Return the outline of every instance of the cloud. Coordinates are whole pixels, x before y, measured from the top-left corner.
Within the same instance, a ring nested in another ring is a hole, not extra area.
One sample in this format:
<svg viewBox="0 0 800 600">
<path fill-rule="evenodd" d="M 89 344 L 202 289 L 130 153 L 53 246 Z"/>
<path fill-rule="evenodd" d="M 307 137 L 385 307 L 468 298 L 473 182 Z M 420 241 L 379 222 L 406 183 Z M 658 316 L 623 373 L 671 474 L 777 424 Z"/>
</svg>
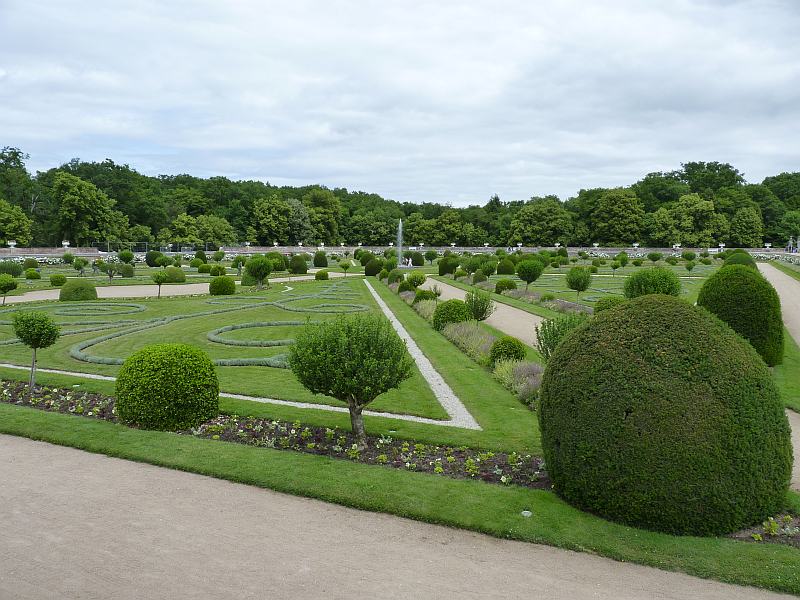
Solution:
<svg viewBox="0 0 800 600">
<path fill-rule="evenodd" d="M 291 184 L 319 183 L 375 192 L 402 201 L 484 203 L 493 192 L 508 200 L 555 193 L 565 199 L 583 187 L 626 185 L 653 170 L 672 169 L 689 160 L 731 161 L 753 181 L 784 170 L 797 170 L 800 159 L 800 12 L 794 2 L 681 1 L 665 4 L 629 1 L 548 3 L 429 1 L 229 2 L 27 2 L 0 1 L 0 145 L 16 145 L 31 154 L 30 167 L 41 170 L 74 158 L 126 162 L 148 174 L 188 172 Z"/>
</svg>

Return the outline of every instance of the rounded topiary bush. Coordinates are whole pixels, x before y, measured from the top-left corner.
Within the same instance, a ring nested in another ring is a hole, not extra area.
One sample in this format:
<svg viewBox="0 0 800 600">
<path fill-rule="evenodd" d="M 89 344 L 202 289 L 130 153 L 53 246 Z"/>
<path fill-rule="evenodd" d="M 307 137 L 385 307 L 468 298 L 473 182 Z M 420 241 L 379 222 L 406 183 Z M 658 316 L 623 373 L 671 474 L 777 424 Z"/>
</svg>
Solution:
<svg viewBox="0 0 800 600">
<path fill-rule="evenodd" d="M 158 266 L 158 259 L 164 255 L 159 251 L 151 250 L 145 253 L 145 263 L 150 267 L 154 267 Z"/>
<path fill-rule="evenodd" d="M 209 274 L 214 277 L 222 276 L 226 274 L 226 270 L 225 265 L 215 264 L 210 266 Z"/>
<path fill-rule="evenodd" d="M 313 262 L 314 267 L 328 267 L 328 261 L 326 253 L 323 251 L 318 251 L 314 253 Z"/>
<path fill-rule="evenodd" d="M 379 280 L 383 281 L 383 280 L 388 278 L 388 272 L 386 269 L 382 269 L 378 274 L 377 276 Z"/>
<path fill-rule="evenodd" d="M 404 276 L 403 272 L 399 269 L 392 269 L 388 274 L 387 279 L 387 283 L 390 284 L 396 283 L 403 280 Z"/>
<path fill-rule="evenodd" d="M 210 274 L 212 267 L 212 266 L 206 263 L 201 263 L 197 268 L 198 273 Z M 200 260 L 198 259 L 193 259 L 196 260 Z"/>
<path fill-rule="evenodd" d="M 211 279 L 209 286 L 209 293 L 212 295 L 230 295 L 235 294 L 235 281 L 233 278 L 226 276 L 216 276 Z"/>
<path fill-rule="evenodd" d="M 755 261 L 751 255 L 744 251 L 737 251 L 730 254 L 725 258 L 724 263 L 725 266 L 734 265 L 743 265 L 757 271 L 757 266 Z"/>
<path fill-rule="evenodd" d="M 614 307 L 625 302 L 627 300 L 623 297 L 619 296 L 608 296 L 600 299 L 595 303 L 594 310 L 595 314 L 599 313 Z"/>
<path fill-rule="evenodd" d="M 677 296 L 681 293 L 681 286 L 679 278 L 672 270 L 661 267 L 654 267 L 637 272 L 628 277 L 624 286 L 624 296 L 629 299 L 650 294 L 659 294 Z"/>
<path fill-rule="evenodd" d="M 315 280 L 319 281 L 322 280 L 329 280 L 329 275 L 328 271 L 324 270 L 320 270 L 315 273 Z"/>
<path fill-rule="evenodd" d="M 93 300 L 97 299 L 97 292 L 94 284 L 90 281 L 83 279 L 70 279 L 60 288 L 59 297 L 59 301 L 76 301 Z"/>
<path fill-rule="evenodd" d="M 41 274 L 35 269 L 29 268 L 31 269 L 26 269 L 24 275 L 25 275 L 25 279 L 32 280 L 37 280 L 41 279 Z"/>
<path fill-rule="evenodd" d="M 516 271 L 516 267 L 514 262 L 509 258 L 504 258 L 498 263 L 496 271 L 498 275 L 514 275 Z"/>
<path fill-rule="evenodd" d="M 473 320 L 472 311 L 464 301 L 456 299 L 452 299 L 440 303 L 437 305 L 433 315 L 432 322 L 434 327 L 437 331 L 441 331 L 446 324 Z"/>
<path fill-rule="evenodd" d="M 302 255 L 298 254 L 293 256 L 290 260 L 289 265 L 289 272 L 293 274 L 307 274 L 308 266 L 306 261 Z"/>
<path fill-rule="evenodd" d="M 54 287 L 59 287 L 63 286 L 66 282 L 66 277 L 62 274 L 52 274 L 49 279 L 50 281 L 50 285 Z"/>
<path fill-rule="evenodd" d="M 412 283 L 408 280 L 405 279 L 399 282 L 397 293 L 407 292 L 409 291 L 414 293 L 416 289 Z"/>
<path fill-rule="evenodd" d="M 782 363 L 784 347 L 784 332 L 780 300 L 776 290 L 759 272 L 741 264 L 725 265 L 707 279 L 699 293 L 697 304 L 711 312 L 727 324 L 749 342 L 770 367 Z M 741 256 L 737 253 L 730 256 Z"/>
<path fill-rule="evenodd" d="M 184 283 L 186 280 L 186 276 L 184 272 L 181 268 L 172 266 L 173 267 L 166 267 L 164 270 L 167 276 L 167 283 Z"/>
<path fill-rule="evenodd" d="M 23 259 L 23 267 L 26 271 L 32 269 L 36 269 L 39 267 L 39 263 L 37 259 L 30 257 Z"/>
<path fill-rule="evenodd" d="M 519 340 L 511 336 L 503 336 L 495 341 L 492 345 L 490 351 L 490 363 L 493 365 L 502 360 L 520 361 L 525 359 L 526 351 L 524 344 Z"/>
<path fill-rule="evenodd" d="M 488 279 L 487 277 L 481 269 L 479 269 L 473 274 L 472 281 L 473 284 L 481 283 L 487 281 Z"/>
<path fill-rule="evenodd" d="M 383 268 L 383 261 L 377 258 L 373 258 L 365 265 L 365 276 L 376 276 Z"/>
<path fill-rule="evenodd" d="M 135 273 L 135 268 L 133 264 L 127 263 L 120 263 L 118 266 L 118 271 L 123 278 L 130 278 L 134 277 Z"/>
<path fill-rule="evenodd" d="M 630 525 L 677 534 L 715 535 L 738 530 L 779 512 L 784 507 L 791 471 L 790 431 L 779 394 L 768 369 L 750 345 L 706 311 L 672 296 L 646 295 L 599 314 L 561 341 L 546 366 L 541 389 L 540 423 L 544 456 L 556 493 L 581 509 Z"/>
<path fill-rule="evenodd" d="M 216 416 L 218 412 L 219 386 L 213 363 L 202 350 L 183 344 L 157 344 L 143 348 L 126 359 L 118 375 L 116 385 L 116 412 L 122 422 L 149 429 L 172 430 L 188 429 Z"/>
<path fill-rule="evenodd" d="M 516 283 L 510 279 L 501 279 L 496 282 L 495 287 L 495 293 L 500 294 L 506 291 L 511 290 L 517 289 Z"/>
<path fill-rule="evenodd" d="M 198 269 L 201 265 L 205 264 L 200 259 L 196 258 L 192 258 L 189 262 L 189 265 L 191 268 Z"/>
</svg>

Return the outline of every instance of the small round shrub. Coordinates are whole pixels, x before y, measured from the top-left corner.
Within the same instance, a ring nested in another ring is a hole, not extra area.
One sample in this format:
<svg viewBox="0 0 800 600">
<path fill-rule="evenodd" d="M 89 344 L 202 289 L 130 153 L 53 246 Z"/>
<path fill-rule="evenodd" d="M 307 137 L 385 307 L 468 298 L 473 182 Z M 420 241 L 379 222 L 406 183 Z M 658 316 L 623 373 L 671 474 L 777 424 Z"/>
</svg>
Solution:
<svg viewBox="0 0 800 600">
<path fill-rule="evenodd" d="M 9 260 L 5 260 L 0 262 L 0 274 L 8 274 L 14 277 L 18 277 L 22 274 L 24 270 L 22 264 Z"/>
<path fill-rule="evenodd" d="M 634 266 L 638 267 L 642 266 L 643 262 L 643 260 L 641 259 L 634 259 L 631 261 Z"/>
<path fill-rule="evenodd" d="M 29 257 L 24 259 L 23 266 L 24 270 L 37 269 L 39 266 L 37 259 Z"/>
<path fill-rule="evenodd" d="M 235 281 L 233 278 L 226 276 L 216 276 L 211 279 L 209 286 L 209 293 L 212 295 L 231 295 L 235 294 L 236 286 Z"/>
<path fill-rule="evenodd" d="M 520 361 L 525 359 L 526 353 L 525 345 L 519 340 L 511 336 L 504 336 L 496 340 L 492 345 L 489 355 L 491 366 L 502 360 L 515 361 Z"/>
<path fill-rule="evenodd" d="M 550 263 L 550 267 L 555 269 L 559 269 L 561 265 L 560 261 L 556 260 L 552 260 Z M 596 269 L 598 267 L 592 267 Z"/>
<path fill-rule="evenodd" d="M 65 252 L 62 256 L 62 262 L 65 264 L 72 264 L 75 258 L 74 254 L 73 254 L 69 252 Z"/>
<path fill-rule="evenodd" d="M 724 266 L 735 265 L 743 265 L 757 271 L 756 261 L 747 252 L 742 251 L 740 252 L 735 252 L 728 255 L 724 262 Z"/>
<path fill-rule="evenodd" d="M 404 276 L 403 272 L 398 269 L 394 269 L 389 272 L 387 278 L 387 283 L 391 285 L 391 284 L 396 283 L 403 280 Z"/>
<path fill-rule="evenodd" d="M 663 256 L 663 254 L 658 252 L 651 252 L 647 254 L 647 258 L 652 262 L 655 263 L 659 261 Z"/>
<path fill-rule="evenodd" d="M 469 276 L 468 272 L 464 269 L 458 268 L 454 273 L 454 279 L 457 279 Z"/>
<path fill-rule="evenodd" d="M 424 266 L 425 259 L 423 254 L 415 250 L 411 255 L 412 266 Z"/>
<path fill-rule="evenodd" d="M 681 294 L 681 284 L 679 278 L 672 270 L 661 267 L 655 267 L 643 270 L 633 274 L 626 281 L 624 287 L 624 294 L 626 298 L 630 299 L 649 294 L 659 294 L 677 296 Z"/>
<path fill-rule="evenodd" d="M 684 266 L 687 271 L 691 272 L 694 268 L 696 265 L 694 261 L 686 261 Z"/>
<path fill-rule="evenodd" d="M 66 277 L 62 274 L 52 274 L 49 279 L 50 281 L 50 285 L 54 287 L 59 287 L 63 286 L 66 282 Z"/>
<path fill-rule="evenodd" d="M 752 345 L 767 365 L 772 366 L 782 363 L 784 347 L 784 330 L 779 296 L 773 286 L 758 272 L 744 265 L 725 265 L 708 278 L 699 292 L 697 304 L 706 309 L 726 323 Z"/>
<path fill-rule="evenodd" d="M 118 257 L 121 262 L 128 264 L 134 262 L 134 253 L 129 250 L 122 250 L 118 253 Z"/>
<path fill-rule="evenodd" d="M 210 266 L 209 274 L 214 277 L 222 276 L 226 274 L 226 269 L 224 265 L 219 264 L 215 264 Z"/>
<path fill-rule="evenodd" d="M 124 363 L 118 375 L 116 385 L 116 412 L 122 422 L 145 428 L 172 431 L 191 428 L 218 415 L 219 386 L 213 363 L 202 350 L 183 344 L 158 344 L 145 347 L 130 356 Z"/>
<path fill-rule="evenodd" d="M 383 268 L 383 261 L 377 258 L 372 258 L 365 267 L 365 275 L 370 276 L 374 276 L 378 274 Z"/>
<path fill-rule="evenodd" d="M 480 269 L 473 274 L 472 283 L 475 284 L 487 281 L 488 279 L 487 277 L 481 269 Z"/>
<path fill-rule="evenodd" d="M 324 280 L 329 280 L 329 275 L 328 271 L 324 270 L 320 270 L 315 273 L 315 280 L 319 281 Z"/>
<path fill-rule="evenodd" d="M 610 309 L 623 303 L 627 300 L 623 297 L 619 296 L 608 296 L 600 299 L 595 303 L 594 310 L 594 314 L 597 314 L 606 310 Z"/>
<path fill-rule="evenodd" d="M 129 263 L 122 263 L 118 265 L 118 271 L 123 278 L 130 278 L 134 277 L 135 271 L 134 265 Z"/>
<path fill-rule="evenodd" d="M 457 299 L 451 299 L 438 304 L 434 312 L 432 323 L 434 328 L 440 332 L 446 324 L 472 320 L 472 313 L 466 303 Z"/>
<path fill-rule="evenodd" d="M 382 280 L 388 279 L 388 275 L 389 275 L 388 271 L 386 269 L 382 269 L 377 276 L 379 280 L 384 281 Z"/>
<path fill-rule="evenodd" d="M 435 292 L 431 290 L 427 290 L 417 289 L 414 300 L 413 300 L 412 304 L 415 304 L 424 300 L 437 300 L 437 296 Z"/>
<path fill-rule="evenodd" d="M 510 279 L 505 278 L 497 281 L 495 285 L 495 293 L 500 294 L 504 292 L 509 290 L 513 290 L 517 289 L 517 285 L 514 281 Z"/>
<path fill-rule="evenodd" d="M 588 265 L 590 266 L 586 267 L 591 274 L 597 274 L 598 272 L 598 267 L 597 267 L 593 265 Z"/>
<path fill-rule="evenodd" d="M 383 266 L 388 270 L 386 271 L 392 271 L 398 267 L 398 263 L 397 259 L 392 256 L 392 257 L 382 261 Z M 379 258 L 378 260 L 383 260 Z"/>
<path fill-rule="evenodd" d="M 146 252 L 145 256 L 145 260 L 146 264 L 150 267 L 155 267 L 160 266 L 158 260 L 164 255 L 159 251 L 149 250 L 151 251 Z"/>
<path fill-rule="evenodd" d="M 201 260 L 196 258 L 192 258 L 189 262 L 189 266 L 192 268 L 197 269 L 202 265 L 205 264 Z"/>
<path fill-rule="evenodd" d="M 704 257 L 700 259 L 700 262 L 705 265 L 711 265 L 713 262 L 714 261 L 710 258 L 708 257 Z"/>
<path fill-rule="evenodd" d="M 195 252 L 195 258 L 200 259 L 203 263 L 207 263 L 208 261 L 207 257 L 204 251 L 203 250 L 199 250 Z"/>
<path fill-rule="evenodd" d="M 516 267 L 514 262 L 510 258 L 506 257 L 499 262 L 497 266 L 497 271 L 496 271 L 498 275 L 514 275 L 516 271 Z"/>
<path fill-rule="evenodd" d="M 423 272 L 419 271 L 413 271 L 409 273 L 406 279 L 413 289 L 418 287 L 423 284 L 426 280 L 426 276 Z"/>
<path fill-rule="evenodd" d="M 563 340 L 548 363 L 542 381 L 539 416 L 544 458 L 556 493 L 576 507 L 628 525 L 676 534 L 718 535 L 742 529 L 781 511 L 786 501 L 792 461 L 789 426 L 777 388 L 768 369 L 753 348 L 708 312 L 672 296 L 646 295 L 599 314 Z"/>
<path fill-rule="evenodd" d="M 284 255 L 277 251 L 273 251 L 265 254 L 266 258 L 272 261 L 273 265 L 272 271 L 287 271 L 289 264 L 289 259 Z"/>
<path fill-rule="evenodd" d="M 691 251 L 683 251 L 681 255 L 681 258 L 685 261 L 690 262 L 695 260 L 697 256 L 695 252 Z"/>
<path fill-rule="evenodd" d="M 0 273 L 0 293 L 3 297 L 2 304 L 5 304 L 5 296 L 10 292 L 18 288 L 18 284 L 12 276 L 8 274 L 4 273 Z"/>
<path fill-rule="evenodd" d="M 447 255 L 439 259 L 437 264 L 438 268 L 438 272 L 439 276 L 442 276 L 455 273 L 455 272 L 458 267 L 458 260 L 451 256 Z"/>
<path fill-rule="evenodd" d="M 70 279 L 60 288 L 59 297 L 59 301 L 77 301 L 94 300 L 98 298 L 95 286 L 92 282 L 85 279 Z"/>
<path fill-rule="evenodd" d="M 400 281 L 397 291 L 399 293 L 411 291 L 411 292 L 415 291 L 415 287 L 411 283 L 408 279 Z"/>
<path fill-rule="evenodd" d="M 202 263 L 197 267 L 198 273 L 210 274 L 212 266 L 206 263 Z"/>
<path fill-rule="evenodd" d="M 596 258 L 591 261 L 591 265 L 593 266 L 600 267 L 601 265 L 602 264 L 600 259 L 598 258 Z"/>
<path fill-rule="evenodd" d="M 314 253 L 313 262 L 313 266 L 319 268 L 328 266 L 328 261 L 326 253 L 323 251 L 318 251 Z"/>
<path fill-rule="evenodd" d="M 165 272 L 167 276 L 167 283 L 184 283 L 186 280 L 186 276 L 183 270 L 178 267 L 170 266 L 165 268 Z"/>
<path fill-rule="evenodd" d="M 358 255 L 357 260 L 361 263 L 362 267 L 366 267 L 369 262 L 375 258 L 376 258 L 374 254 L 369 251 L 365 250 L 361 250 Z"/>
<path fill-rule="evenodd" d="M 678 258 L 674 257 L 675 256 L 670 256 L 665 259 L 665 262 L 670 265 L 673 266 L 677 265 L 679 261 Z"/>
<path fill-rule="evenodd" d="M 41 274 L 35 269 L 30 268 L 25 270 L 25 279 L 30 280 L 37 280 L 41 279 Z"/>
<path fill-rule="evenodd" d="M 308 270 L 308 266 L 306 261 L 302 255 L 298 254 L 293 256 L 290 260 L 289 267 L 289 272 L 293 274 L 306 274 Z"/>
<path fill-rule="evenodd" d="M 221 262 L 225 257 L 225 252 L 221 250 L 218 250 L 214 252 L 212 256 L 212 260 L 216 262 Z"/>
</svg>

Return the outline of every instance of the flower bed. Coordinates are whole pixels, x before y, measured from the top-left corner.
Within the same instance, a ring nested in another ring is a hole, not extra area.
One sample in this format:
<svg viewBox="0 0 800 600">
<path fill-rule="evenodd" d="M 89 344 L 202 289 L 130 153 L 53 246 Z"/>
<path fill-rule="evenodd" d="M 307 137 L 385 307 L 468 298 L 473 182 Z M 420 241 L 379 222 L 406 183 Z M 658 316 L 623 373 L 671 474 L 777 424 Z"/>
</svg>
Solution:
<svg viewBox="0 0 800 600">
<path fill-rule="evenodd" d="M 368 446 L 360 452 L 350 431 L 258 418 L 220 415 L 194 429 L 183 431 L 177 434 L 282 450 L 292 450 L 366 463 L 463 479 L 476 479 L 491 483 L 514 484 L 532 488 L 549 489 L 550 485 L 541 459 L 527 454 L 492 452 L 465 447 L 437 446 L 384 437 L 368 436 Z M 72 389 L 35 386 L 32 396 L 28 392 L 28 385 L 22 382 L 2 380 L 0 384 L 0 401 L 47 411 L 117 422 L 113 397 Z"/>
</svg>

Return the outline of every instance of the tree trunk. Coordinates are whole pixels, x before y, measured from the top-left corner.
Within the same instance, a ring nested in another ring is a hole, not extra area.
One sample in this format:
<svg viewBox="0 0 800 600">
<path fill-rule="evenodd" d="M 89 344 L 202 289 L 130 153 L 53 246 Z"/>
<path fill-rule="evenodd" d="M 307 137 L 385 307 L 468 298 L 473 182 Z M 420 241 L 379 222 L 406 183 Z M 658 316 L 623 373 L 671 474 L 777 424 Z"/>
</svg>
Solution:
<svg viewBox="0 0 800 600">
<path fill-rule="evenodd" d="M 158 285 L 158 294 L 157 298 L 159 298 L 160 300 L 161 290 L 161 285 Z"/>
<path fill-rule="evenodd" d="M 2 305 L 5 305 L 6 300 L 6 296 L 4 293 L 3 298 Z"/>
<path fill-rule="evenodd" d="M 363 451 L 367 446 L 366 435 L 363 420 L 362 412 L 363 408 L 352 399 L 348 401 L 348 406 L 350 414 L 351 424 L 352 430 L 356 438 L 358 449 Z"/>
<path fill-rule="evenodd" d="M 32 394 L 33 392 L 33 388 L 35 384 L 35 375 L 37 358 L 36 357 L 36 348 L 33 348 L 33 355 L 31 369 L 29 384 L 29 393 Z"/>
</svg>

